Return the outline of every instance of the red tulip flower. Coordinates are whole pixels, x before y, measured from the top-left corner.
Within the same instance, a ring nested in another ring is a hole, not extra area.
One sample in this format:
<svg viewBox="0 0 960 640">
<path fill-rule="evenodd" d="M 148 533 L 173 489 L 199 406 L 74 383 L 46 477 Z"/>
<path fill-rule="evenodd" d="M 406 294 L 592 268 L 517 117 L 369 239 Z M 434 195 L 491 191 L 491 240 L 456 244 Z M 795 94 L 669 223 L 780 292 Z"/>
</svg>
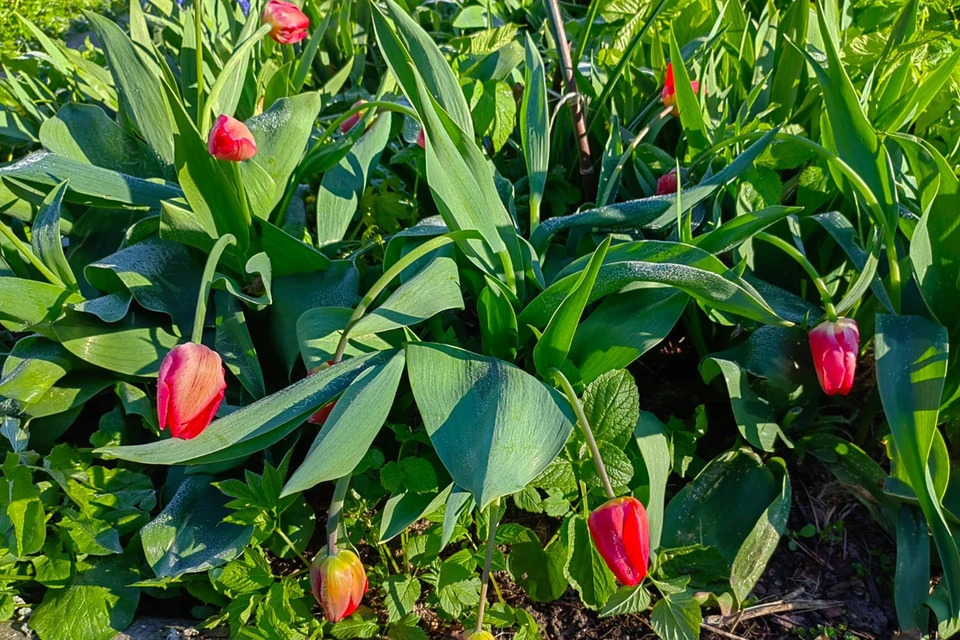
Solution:
<svg viewBox="0 0 960 640">
<path fill-rule="evenodd" d="M 676 105 L 676 94 L 673 71 L 672 62 L 667 64 L 665 83 L 662 91 L 661 98 L 664 105 L 674 107 L 672 112 L 674 116 L 679 116 L 679 111 Z M 699 92 L 699 82 L 695 80 L 689 82 L 695 94 Z"/>
<path fill-rule="evenodd" d="M 232 117 L 225 115 L 220 115 L 215 122 L 208 136 L 208 150 L 211 155 L 220 160 L 235 162 L 247 160 L 256 155 L 257 149 L 255 138 L 246 125 Z"/>
<path fill-rule="evenodd" d="M 649 530 L 646 512 L 641 502 L 633 497 L 613 498 L 591 513 L 588 519 L 588 524 L 592 539 L 600 554 L 609 568 L 621 583 L 631 587 L 639 584 L 646 575 L 649 559 L 650 547 Z"/>
<path fill-rule="evenodd" d="M 416 143 L 420 148 L 425 149 L 425 135 L 424 130 L 425 129 L 421 128 L 416 139 Z"/>
<path fill-rule="evenodd" d="M 312 562 L 310 576 L 311 590 L 324 612 L 325 618 L 332 623 L 338 622 L 356 611 L 368 587 L 368 582 L 362 562 L 352 550 L 341 549 L 337 554 L 329 555 L 325 546 Z"/>
<path fill-rule="evenodd" d="M 159 371 L 157 392 L 158 400 L 158 414 L 160 429 L 169 428 L 174 438 L 191 439 L 197 436 L 209 425 L 223 399 L 226 386 L 221 358 L 216 352 L 202 345 L 189 343 L 176 346 L 164 358 Z"/>
<path fill-rule="evenodd" d="M 310 23 L 309 19 L 296 4 L 279 0 L 270 0 L 264 9 L 262 16 L 262 23 L 271 25 L 272 29 L 269 35 L 280 44 L 290 44 L 298 42 L 306 38 Z"/>
<path fill-rule="evenodd" d="M 667 195 L 676 194 L 678 186 L 678 177 L 675 169 L 663 175 L 658 179 L 656 191 L 656 195 Z"/>
<path fill-rule="evenodd" d="M 342 133 L 346 133 L 352 129 L 359 121 L 363 115 L 363 111 L 359 111 L 349 117 L 340 124 L 340 129 Z M 364 104 L 367 100 L 360 99 L 352 106 L 355 107 Z"/>
<path fill-rule="evenodd" d="M 838 393 L 844 396 L 848 395 L 853 385 L 859 346 L 859 333 L 856 321 L 849 318 L 840 318 L 835 322 L 825 321 L 809 332 L 809 342 L 816 372 L 822 389 L 829 397 Z"/>
</svg>

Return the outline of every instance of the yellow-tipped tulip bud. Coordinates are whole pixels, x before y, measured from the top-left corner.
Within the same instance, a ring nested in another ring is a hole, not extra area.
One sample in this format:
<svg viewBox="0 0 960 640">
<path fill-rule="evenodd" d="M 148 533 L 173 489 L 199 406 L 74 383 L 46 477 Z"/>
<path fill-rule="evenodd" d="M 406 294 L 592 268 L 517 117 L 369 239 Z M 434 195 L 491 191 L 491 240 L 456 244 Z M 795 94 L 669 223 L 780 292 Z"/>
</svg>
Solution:
<svg viewBox="0 0 960 640">
<path fill-rule="evenodd" d="M 358 556 L 352 550 L 342 549 L 332 555 L 328 554 L 325 546 L 314 559 L 311 568 L 311 590 L 324 612 L 325 618 L 331 622 L 338 622 L 356 611 L 368 587 L 368 583 L 364 567 Z"/>
</svg>

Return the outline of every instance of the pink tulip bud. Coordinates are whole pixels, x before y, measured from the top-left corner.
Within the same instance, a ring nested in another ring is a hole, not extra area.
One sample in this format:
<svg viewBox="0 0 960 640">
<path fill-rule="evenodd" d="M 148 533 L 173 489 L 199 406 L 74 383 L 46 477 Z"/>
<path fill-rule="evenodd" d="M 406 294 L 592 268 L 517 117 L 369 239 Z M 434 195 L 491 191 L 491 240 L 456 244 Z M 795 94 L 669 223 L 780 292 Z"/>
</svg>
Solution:
<svg viewBox="0 0 960 640">
<path fill-rule="evenodd" d="M 341 549 L 337 554 L 329 555 L 325 546 L 312 562 L 310 576 L 311 590 L 324 612 L 325 618 L 332 623 L 338 622 L 356 611 L 368 587 L 368 583 L 364 567 L 358 556 L 351 550 Z"/>
<path fill-rule="evenodd" d="M 656 193 L 658 195 L 665 195 L 676 194 L 678 185 L 678 177 L 675 169 L 663 175 L 658 179 Z"/>
<path fill-rule="evenodd" d="M 485 631 L 468 630 L 463 632 L 458 636 L 458 640 L 495 640 L 493 635 L 489 632 Z"/>
<path fill-rule="evenodd" d="M 221 358 L 216 352 L 202 345 L 191 343 L 177 345 L 164 358 L 159 371 L 157 391 L 159 424 L 161 429 L 169 428 L 174 438 L 191 439 L 197 436 L 209 425 L 223 399 L 226 386 Z"/>
<path fill-rule="evenodd" d="M 647 572 L 650 548 L 649 532 L 646 512 L 641 502 L 633 497 L 621 497 L 610 500 L 589 515 L 588 525 L 594 544 L 607 565 L 621 583 L 628 586 L 636 586 L 642 581 Z"/>
<path fill-rule="evenodd" d="M 325 405 L 318 410 L 307 419 L 307 422 L 312 424 L 323 425 L 329 416 L 336 403 L 335 400 Z M 331 360 L 325 364 L 314 369 L 307 375 L 313 375 L 326 369 L 333 365 L 333 361 Z"/>
<path fill-rule="evenodd" d="M 262 16 L 262 22 L 271 25 L 272 29 L 270 35 L 275 41 L 281 44 L 290 44 L 298 42 L 306 38 L 310 23 L 309 19 L 296 4 L 279 0 L 270 0 L 264 9 Z"/>
<path fill-rule="evenodd" d="M 839 393 L 844 396 L 848 395 L 853 385 L 859 348 L 859 333 L 856 321 L 849 318 L 840 318 L 835 322 L 825 321 L 809 332 L 809 342 L 816 372 L 823 391 L 829 396 Z"/>
<path fill-rule="evenodd" d="M 672 62 L 667 64 L 665 83 L 662 91 L 661 98 L 664 105 L 673 107 L 672 115 L 679 116 L 679 111 L 676 105 L 676 94 L 673 71 Z M 695 80 L 689 82 L 695 94 L 699 92 L 699 82 Z"/>
<path fill-rule="evenodd" d="M 227 115 L 220 115 L 215 122 L 208 136 L 208 150 L 211 155 L 220 160 L 236 162 L 247 160 L 256 155 L 257 149 L 255 138 L 245 124 Z"/>
<path fill-rule="evenodd" d="M 424 130 L 425 129 L 421 128 L 416 139 L 416 143 L 420 148 L 425 149 L 425 135 Z"/>
<path fill-rule="evenodd" d="M 359 111 L 352 115 L 340 124 L 340 129 L 342 133 L 346 133 L 352 129 L 359 121 L 363 116 L 363 111 Z M 367 100 L 360 99 L 352 106 L 355 107 L 364 104 Z"/>
</svg>

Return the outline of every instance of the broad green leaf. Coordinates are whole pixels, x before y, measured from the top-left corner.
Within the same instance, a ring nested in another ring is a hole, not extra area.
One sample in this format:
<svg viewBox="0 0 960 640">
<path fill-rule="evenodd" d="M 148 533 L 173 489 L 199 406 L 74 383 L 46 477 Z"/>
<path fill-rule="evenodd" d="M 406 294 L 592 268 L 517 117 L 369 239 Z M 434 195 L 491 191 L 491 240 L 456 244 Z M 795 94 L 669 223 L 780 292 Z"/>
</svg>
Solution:
<svg viewBox="0 0 960 640">
<path fill-rule="evenodd" d="M 161 177 L 166 172 L 161 162 L 149 150 L 144 143 L 121 128 L 99 106 L 70 103 L 63 106 L 54 117 L 45 121 L 40 128 L 40 141 L 46 149 L 55 154 L 130 176 L 141 178 Z"/>
<path fill-rule="evenodd" d="M 676 107 L 687 142 L 689 155 L 695 155 L 700 152 L 704 151 L 710 147 L 709 135 L 697 93 L 694 93 L 675 34 L 671 31 L 670 48 L 670 57 L 674 76 L 676 97 Z M 701 82 L 700 93 L 704 92 L 708 88 Z"/>
<path fill-rule="evenodd" d="M 946 329 L 920 316 L 877 315 L 876 334 L 876 373 L 881 399 L 897 452 L 897 461 L 904 469 L 932 533 L 944 570 L 944 576 L 949 594 L 949 608 L 952 619 L 960 615 L 960 553 L 947 523 L 931 477 L 927 470 L 929 457 L 937 428 L 938 414 L 947 366 L 949 349 Z"/>
<path fill-rule="evenodd" d="M 36 419 L 63 413 L 75 409 L 79 409 L 87 401 L 112 384 L 114 380 L 113 376 L 100 371 L 77 371 L 68 374 L 49 389 L 41 396 L 24 407 L 24 412 Z"/>
<path fill-rule="evenodd" d="M 91 567 L 79 572 L 65 589 L 48 589 L 42 601 L 31 618 L 31 629 L 45 640 L 110 640 L 125 629 L 133 621 L 140 597 L 140 588 L 128 586 L 137 580 L 137 573 L 128 567 L 125 561 L 119 557 L 100 560 Z"/>
<path fill-rule="evenodd" d="M 899 130 L 916 121 L 932 102 L 947 82 L 949 82 L 960 60 L 960 51 L 955 51 L 952 55 L 941 63 L 938 67 L 928 74 L 888 110 L 878 114 L 876 121 L 877 128 L 882 130 L 891 132 Z M 903 66 L 909 70 L 909 65 Z"/>
<path fill-rule="evenodd" d="M 312 273 L 328 269 L 332 261 L 315 248 L 292 236 L 285 231 L 266 221 L 260 221 L 259 225 L 261 232 L 261 245 L 265 253 L 270 257 L 272 274 L 277 277 L 305 273 Z"/>
<path fill-rule="evenodd" d="M 311 92 L 277 100 L 262 114 L 252 117 L 246 123 L 257 141 L 257 153 L 249 163 L 241 163 L 240 172 L 244 181 L 252 177 L 255 164 L 272 180 L 274 191 L 264 207 L 264 213 L 269 213 L 281 200 L 287 188 L 296 189 L 298 185 L 288 185 L 291 176 L 303 157 L 321 106 L 321 93 Z"/>
<path fill-rule="evenodd" d="M 960 183 L 947 161 L 932 145 L 920 139 L 909 136 L 898 135 L 892 138 L 903 148 L 910 161 L 911 167 L 918 180 L 921 176 L 921 167 L 939 179 L 939 189 L 918 223 L 910 244 L 910 257 L 916 279 L 925 303 L 940 323 L 947 327 L 950 337 L 955 340 L 960 339 L 960 315 L 956 311 L 954 296 L 960 281 L 960 263 L 954 257 L 960 249 L 960 227 L 956 223 L 956 212 L 960 202 Z"/>
<path fill-rule="evenodd" d="M 722 454 L 710 462 L 693 481 L 678 492 L 666 507 L 661 547 L 671 549 L 696 545 L 715 549 L 731 571 L 731 583 L 745 585 L 755 570 L 761 571 L 769 557 L 766 553 L 775 530 L 783 529 L 779 519 L 783 512 L 780 504 L 785 490 L 789 506 L 789 486 L 780 461 L 773 459 L 772 467 L 764 464 L 756 454 L 746 448 Z M 737 504 L 737 518 L 730 518 L 730 504 Z M 756 564 L 750 564 L 742 554 L 751 554 Z M 766 522 L 771 513 L 775 513 L 778 520 Z M 741 572 L 738 576 L 732 573 L 735 567 Z"/>
<path fill-rule="evenodd" d="M 610 250 L 596 280 L 587 304 L 640 282 L 649 282 L 669 285 L 715 308 L 761 322 L 784 326 L 791 324 L 780 318 L 754 287 L 731 271 L 717 258 L 698 248 L 686 244 L 652 240 L 631 242 L 618 245 Z M 557 280 L 526 307 L 519 317 L 520 325 L 543 326 L 580 279 L 579 271 L 585 266 L 582 260 L 573 263 L 560 273 Z"/>
<path fill-rule="evenodd" d="M 168 439 L 142 445 L 100 448 L 96 451 L 121 459 L 152 464 L 177 464 L 188 462 L 223 451 L 236 444 L 253 446 L 266 442 L 260 449 L 272 444 L 293 430 L 319 408 L 343 392 L 360 373 L 387 360 L 392 355 L 388 352 L 354 358 L 322 371 L 213 422 L 198 436 L 190 440 Z"/>
<path fill-rule="evenodd" d="M 62 239 L 60 230 L 61 210 L 64 195 L 67 188 L 67 182 L 63 182 L 54 188 L 45 198 L 31 229 L 31 241 L 33 252 L 51 272 L 57 276 L 62 284 L 74 291 L 79 291 L 77 281 L 63 251 Z"/>
<path fill-rule="evenodd" d="M 775 122 L 782 122 L 791 114 L 796 103 L 801 83 L 806 76 L 803 56 L 798 48 L 803 49 L 806 45 L 808 27 L 810 20 L 810 9 L 809 0 L 793 0 L 784 13 L 777 27 L 777 40 L 772 87 L 769 101 L 778 105 L 773 112 Z M 796 47 L 789 44 L 794 43 Z"/>
<path fill-rule="evenodd" d="M 929 621 L 929 611 L 924 601 L 928 598 L 930 579 L 930 549 L 928 527 L 922 511 L 916 506 L 904 504 L 900 507 L 896 530 L 897 552 L 896 572 L 894 583 L 894 599 L 899 623 L 905 630 L 918 629 L 923 635 L 927 632 Z"/>
<path fill-rule="evenodd" d="M 544 254 L 553 235 L 565 229 L 591 228 L 648 228 L 659 230 L 676 224 L 678 217 L 678 206 L 682 209 L 679 213 L 685 214 L 698 204 L 715 194 L 722 186 L 743 174 L 773 141 L 779 129 L 774 129 L 766 132 L 726 167 L 695 186 L 682 191 L 679 204 L 676 195 L 658 196 L 618 203 L 581 212 L 576 214 L 551 218 L 543 223 L 531 234 L 530 242 L 539 256 Z"/>
<path fill-rule="evenodd" d="M 242 308 L 236 298 L 225 291 L 216 291 L 215 296 L 216 314 L 215 323 L 216 327 L 215 350 L 223 359 L 225 365 L 240 381 L 246 390 L 257 400 L 266 395 L 265 385 L 261 368 Z"/>
<path fill-rule="evenodd" d="M 523 539 L 513 543 L 507 559 L 507 568 L 513 580 L 523 588 L 525 593 L 535 602 L 551 602 L 560 598 L 567 589 L 567 580 L 564 571 L 568 556 L 568 549 L 561 537 L 557 537 L 544 549 L 538 539 Z"/>
<path fill-rule="evenodd" d="M 171 183 L 149 181 L 98 167 L 66 157 L 38 151 L 17 162 L 0 168 L 0 178 L 8 178 L 36 187 L 52 187 L 69 180 L 69 187 L 64 200 L 72 203 L 109 208 L 126 207 L 137 207 L 160 208 L 161 201 L 184 196 L 179 188 Z"/>
<path fill-rule="evenodd" d="M 470 112 L 457 79 L 442 53 L 427 32 L 418 24 L 394 0 L 386 0 L 387 13 L 393 21 L 393 31 L 400 44 L 408 53 L 411 66 L 421 76 L 426 87 L 440 106 L 470 139 L 474 136 Z M 391 53 L 383 52 L 386 61 L 416 110 L 421 113 L 422 107 L 409 69 L 398 63 Z M 377 7 L 372 13 L 377 39 L 383 48 L 383 35 L 380 31 L 387 25 Z"/>
<path fill-rule="evenodd" d="M 301 350 L 297 332 L 298 319 L 308 310 L 324 307 L 352 307 L 356 300 L 360 274 L 351 261 L 339 260 L 331 262 L 329 268 L 320 272 L 298 273 L 275 278 L 273 284 L 274 303 L 270 307 L 268 328 L 270 341 L 289 375 Z"/>
<path fill-rule="evenodd" d="M 459 275 L 454 258 L 440 251 L 435 253 L 433 259 L 422 267 L 417 273 L 402 284 L 379 306 L 362 317 L 350 330 L 350 336 L 360 336 L 387 331 L 405 326 L 411 326 L 449 309 L 463 309 L 463 302 L 459 285 Z"/>
<path fill-rule="evenodd" d="M 642 283 L 606 297 L 594 311 L 578 326 L 569 353 L 569 359 L 579 371 L 582 380 L 588 384 L 606 372 L 624 368 L 648 351 L 661 343 L 674 328 L 689 298 L 686 294 L 668 286 Z"/>
<path fill-rule="evenodd" d="M 535 346 L 533 354 L 537 371 L 542 377 L 549 378 L 551 369 L 561 369 L 565 362 L 584 310 L 591 297 L 601 267 L 607 254 L 612 238 L 608 236 L 604 241 L 593 253 L 588 263 L 552 315 L 542 335 Z"/>
<path fill-rule="evenodd" d="M 253 530 L 252 526 L 242 526 L 222 521 L 233 512 L 225 506 L 230 499 L 212 485 L 213 476 L 193 475 L 185 478 L 168 504 L 156 518 L 142 528 L 140 533 L 145 558 L 158 578 L 175 578 L 188 573 L 199 573 L 228 562 L 239 556 L 250 540 Z"/>
<path fill-rule="evenodd" d="M 284 487 L 281 497 L 310 488 L 321 482 L 335 480 L 351 473 L 364 456 L 384 423 L 393 403 L 406 362 L 402 350 L 383 365 L 371 368 L 361 373 L 338 400 L 299 468 L 293 474 Z"/>
<path fill-rule="evenodd" d="M 883 209 L 885 219 L 876 221 L 889 229 L 896 224 L 898 209 L 895 191 L 886 158 L 876 134 L 863 112 L 856 92 L 843 64 L 837 48 L 836 39 L 829 28 L 823 10 L 818 10 L 817 15 L 828 64 L 827 69 L 805 51 L 804 55 L 815 73 L 823 94 L 830 129 L 829 134 L 838 156 L 861 177 Z"/>
<path fill-rule="evenodd" d="M 758 232 L 763 231 L 772 225 L 792 215 L 799 214 L 804 210 L 800 207 L 790 207 L 777 205 L 740 215 L 712 230 L 694 238 L 691 244 L 715 255 L 724 253 L 740 245 Z"/>
<path fill-rule="evenodd" d="M 743 603 L 749 595 L 766 568 L 767 564 L 778 546 L 781 536 L 785 534 L 791 505 L 791 485 L 784 461 L 778 458 L 772 458 L 767 465 L 775 474 L 781 476 L 781 487 L 779 496 L 767 507 L 741 546 L 731 566 L 730 583 L 738 603 Z"/>
<path fill-rule="evenodd" d="M 564 574 L 577 591 L 584 604 L 591 609 L 600 609 L 616 591 L 616 580 L 591 540 L 586 517 L 574 514 L 561 528 L 563 540 L 568 550 L 567 562 L 564 568 Z"/>
<path fill-rule="evenodd" d="M 387 501 L 382 511 L 379 532 L 380 536 L 379 543 L 384 544 L 403 532 L 415 522 L 439 509 L 446 502 L 453 488 L 452 484 L 439 492 L 418 493 L 413 491 L 405 491 L 391 496 Z"/>
<path fill-rule="evenodd" d="M 546 468 L 562 448 L 573 429 L 572 413 L 562 395 L 521 370 L 500 360 L 478 356 L 462 349 L 429 343 L 407 344 L 408 374 L 415 399 L 437 453 L 457 485 L 471 492 L 482 509 L 494 500 L 522 489 Z"/>
<path fill-rule="evenodd" d="M 250 55 L 253 49 L 272 28 L 265 23 L 257 31 L 250 35 L 234 49 L 230 57 L 224 65 L 212 87 L 206 102 L 206 106 L 202 121 L 201 131 L 208 131 L 214 120 L 221 115 L 233 117 L 240 99 L 249 64 Z"/>
<path fill-rule="evenodd" d="M 106 323 L 90 315 L 69 310 L 53 327 L 57 338 L 71 353 L 92 364 L 113 371 L 129 375 L 153 377 L 158 373 L 162 358 L 178 343 L 178 338 L 156 323 L 156 319 L 143 312 L 132 312 L 117 323 Z"/>
<path fill-rule="evenodd" d="M 0 320 L 12 331 L 42 330 L 43 334 L 50 334 L 46 327 L 60 316 L 68 303 L 76 303 L 82 300 L 80 296 L 59 285 L 11 277 L 1 277 L 0 282 Z"/>
<path fill-rule="evenodd" d="M 25 404 L 38 400 L 59 380 L 72 370 L 76 361 L 62 345 L 55 341 L 34 335 L 19 339 L 3 363 L 0 379 L 0 396 L 17 400 Z"/>
<path fill-rule="evenodd" d="M 416 66 L 411 58 L 415 53 L 405 48 L 399 37 L 377 10 L 373 15 L 378 42 L 391 70 L 398 79 L 407 98 L 417 111 L 425 131 L 427 178 L 436 203 L 449 230 L 477 230 L 484 241 L 464 241 L 461 245 L 474 262 L 488 274 L 496 276 L 506 283 L 520 277 L 521 255 L 514 225 L 497 192 L 491 168 L 474 141 L 471 124 L 464 124 L 461 118 L 443 108 L 451 105 L 440 101 L 431 93 L 432 83 L 446 84 L 446 80 L 441 81 L 450 71 L 444 60 L 430 63 L 443 65 L 443 72 L 418 60 Z M 470 123 L 470 116 L 459 85 L 455 85 L 455 93 L 462 104 L 465 121 Z M 389 6 L 394 14 L 406 15 L 391 2 Z M 424 38 L 435 48 L 427 35 L 419 30 L 416 36 Z M 422 78 L 421 71 L 429 75 Z"/>
<path fill-rule="evenodd" d="M 526 32 L 525 50 L 524 92 L 520 110 L 520 129 L 521 139 L 527 171 L 530 197 L 531 220 L 539 221 L 539 211 L 544 192 L 549 164 L 549 150 L 550 139 L 549 124 L 549 109 L 547 100 L 546 75 L 544 65 L 538 50 L 530 34 Z M 531 232 L 535 225 L 531 223 Z"/>
<path fill-rule="evenodd" d="M 114 79 L 126 115 L 164 165 L 174 165 L 173 121 L 170 116 L 170 108 L 160 84 L 162 80 L 144 63 L 134 44 L 115 23 L 101 15 L 91 12 L 84 12 L 104 50 L 108 66 Z"/>
<path fill-rule="evenodd" d="M 299 341 L 301 357 L 309 372 L 333 359 L 342 333 L 353 313 L 353 309 L 336 307 L 323 307 L 309 310 L 301 315 L 297 323 L 297 336 Z M 391 344 L 373 333 L 368 335 L 355 335 L 348 339 L 344 354 L 349 357 L 392 348 Z"/>
<path fill-rule="evenodd" d="M 887 311 L 892 311 L 892 305 L 881 280 L 875 273 L 882 244 L 879 237 L 875 240 L 872 252 L 867 252 L 859 245 L 857 233 L 850 221 L 839 212 L 833 211 L 814 215 L 810 218 L 820 224 L 842 248 L 860 274 L 843 300 L 850 303 L 849 310 L 865 292 L 867 285 Z M 842 315 L 845 305 L 838 305 L 837 310 Z"/>
<path fill-rule="evenodd" d="M 652 413 L 641 411 L 634 430 L 634 435 L 646 468 L 649 490 L 649 497 L 646 507 L 648 518 L 651 551 L 659 550 L 664 518 L 664 510 L 667 482 L 672 466 L 672 459 L 670 448 L 662 422 Z"/>
<path fill-rule="evenodd" d="M 754 446 L 765 451 L 773 451 L 778 437 L 790 444 L 780 426 L 789 416 L 789 422 L 794 425 L 809 424 L 817 411 L 820 394 L 810 353 L 806 331 L 796 327 L 788 328 L 766 326 L 755 331 L 748 340 L 730 349 L 710 355 L 701 362 L 700 371 L 705 382 L 709 383 L 719 375 L 723 376 L 738 428 L 745 439 Z"/>
<path fill-rule="evenodd" d="M 513 361 L 517 353 L 519 335 L 516 314 L 505 292 L 493 281 L 488 280 L 487 285 L 480 294 L 477 301 L 477 312 L 483 347 L 484 354 L 499 358 L 507 361 Z"/>
<path fill-rule="evenodd" d="M 668 594 L 654 605 L 651 615 L 651 626 L 662 640 L 698 640 L 700 636 L 700 625 L 702 621 L 702 614 L 698 603 L 693 597 L 684 592 Z"/>
<path fill-rule="evenodd" d="M 117 293 L 125 289 L 129 290 L 135 300 L 146 309 L 167 314 L 172 318 L 182 336 L 189 336 L 192 329 L 196 304 L 203 267 L 197 262 L 184 245 L 154 237 L 130 246 L 87 266 L 84 272 L 87 281 L 105 294 Z"/>
<path fill-rule="evenodd" d="M 323 245 L 341 241 L 356 213 L 360 199 L 367 184 L 369 177 L 378 164 L 381 155 L 388 141 L 391 129 L 392 115 L 389 111 L 380 115 L 370 129 L 350 149 L 338 165 L 324 174 L 317 197 L 316 211 L 317 215 L 316 221 L 318 244 Z"/>
</svg>

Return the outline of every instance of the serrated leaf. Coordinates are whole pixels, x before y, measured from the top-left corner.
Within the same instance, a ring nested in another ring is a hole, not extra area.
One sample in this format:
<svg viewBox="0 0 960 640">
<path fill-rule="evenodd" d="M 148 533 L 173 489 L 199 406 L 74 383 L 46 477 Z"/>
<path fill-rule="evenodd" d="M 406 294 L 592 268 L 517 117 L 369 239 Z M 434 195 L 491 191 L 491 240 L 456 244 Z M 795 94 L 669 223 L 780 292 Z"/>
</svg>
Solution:
<svg viewBox="0 0 960 640">
<path fill-rule="evenodd" d="M 696 600 L 684 592 L 669 595 L 657 602 L 653 609 L 651 616 L 651 624 L 654 630 L 662 640 L 698 640 L 700 636 L 700 625 L 702 621 L 702 614 Z"/>
<path fill-rule="evenodd" d="M 632 433 L 639 418 L 639 392 L 633 377 L 625 369 L 604 373 L 585 388 L 583 395 L 583 409 L 596 438 L 623 447 Z"/>
<path fill-rule="evenodd" d="M 644 612 L 649 608 L 651 600 L 650 594 L 642 584 L 635 587 L 623 587 L 608 600 L 601 610 L 600 617 L 603 618 L 616 615 L 635 614 Z"/>
<path fill-rule="evenodd" d="M 393 575 L 385 580 L 382 587 L 383 597 L 388 613 L 388 622 L 394 623 L 400 621 L 412 613 L 421 593 L 421 586 L 419 581 L 415 576 L 401 575 Z"/>
</svg>

